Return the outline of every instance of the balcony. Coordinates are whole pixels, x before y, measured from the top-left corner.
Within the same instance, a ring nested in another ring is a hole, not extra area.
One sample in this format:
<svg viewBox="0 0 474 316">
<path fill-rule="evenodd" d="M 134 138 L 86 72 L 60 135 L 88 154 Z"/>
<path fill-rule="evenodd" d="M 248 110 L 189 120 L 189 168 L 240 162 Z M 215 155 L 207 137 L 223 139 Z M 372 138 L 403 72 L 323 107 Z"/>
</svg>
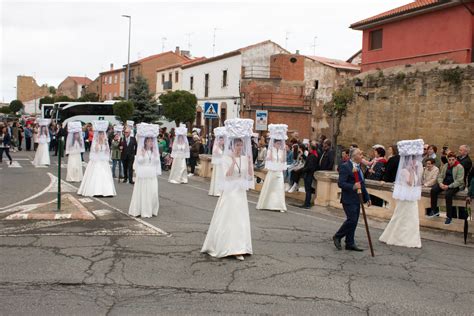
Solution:
<svg viewBox="0 0 474 316">
<path fill-rule="evenodd" d="M 281 79 L 281 71 L 279 67 L 272 66 L 272 67 L 268 66 L 264 66 L 252 65 L 254 66 L 244 67 L 243 72 L 243 79 Z"/>
<path fill-rule="evenodd" d="M 268 93 L 267 93 L 253 93 L 248 95 L 246 99 L 246 104 L 247 110 L 256 110 L 265 109 L 273 111 L 292 112 L 310 112 L 311 108 L 312 98 L 308 96 L 297 94 Z"/>
</svg>

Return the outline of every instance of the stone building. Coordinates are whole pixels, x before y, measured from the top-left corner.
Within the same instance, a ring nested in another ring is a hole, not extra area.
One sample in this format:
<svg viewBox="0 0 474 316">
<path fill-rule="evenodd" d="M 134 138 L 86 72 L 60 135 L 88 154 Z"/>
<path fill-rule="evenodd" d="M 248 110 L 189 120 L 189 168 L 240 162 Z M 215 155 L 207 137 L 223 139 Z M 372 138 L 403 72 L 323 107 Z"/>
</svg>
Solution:
<svg viewBox="0 0 474 316">
<path fill-rule="evenodd" d="M 86 77 L 69 76 L 61 82 L 58 87 L 56 95 L 60 95 L 66 96 L 73 99 L 76 99 L 82 96 L 83 92 L 92 81 L 92 80 Z"/>
<path fill-rule="evenodd" d="M 95 94 L 100 97 L 99 98 L 100 100 L 101 92 L 101 87 L 100 76 L 99 76 L 87 86 L 84 92 L 86 94 Z"/>
<path fill-rule="evenodd" d="M 355 103 L 350 106 L 349 115 L 343 119 L 341 126 L 341 134 L 337 143 L 348 146 L 352 143 L 358 143 L 360 148 L 366 150 L 374 144 L 382 144 L 386 146 L 394 144 L 399 140 L 423 138 L 426 143 L 437 145 L 440 150 L 445 145 L 457 152 L 458 145 L 465 144 L 474 145 L 474 63 L 461 65 L 432 62 L 416 64 L 411 66 L 399 66 L 377 71 L 364 72 L 356 77 L 364 82 L 360 93 L 368 99 L 356 96 Z M 355 83 L 351 80 L 346 83 L 352 87 Z"/>
<path fill-rule="evenodd" d="M 32 76 L 28 76 L 18 75 L 17 78 L 17 96 L 16 98 L 24 103 L 25 102 L 36 99 L 39 99 L 50 94 L 47 83 L 39 87 L 36 81 Z"/>
<path fill-rule="evenodd" d="M 328 134 L 332 132 L 331 123 L 326 117 L 323 111 L 323 105 L 331 100 L 332 92 L 349 78 L 359 73 L 359 66 L 344 61 L 315 56 L 307 56 L 296 54 L 275 54 L 270 57 L 270 66 L 266 71 L 264 66 L 255 65 L 251 68 L 245 69 L 241 83 L 242 110 L 240 116 L 255 119 L 257 110 L 268 110 L 268 123 L 284 123 L 289 125 L 289 132 L 298 131 L 300 138 L 314 138 L 322 134 Z"/>
</svg>

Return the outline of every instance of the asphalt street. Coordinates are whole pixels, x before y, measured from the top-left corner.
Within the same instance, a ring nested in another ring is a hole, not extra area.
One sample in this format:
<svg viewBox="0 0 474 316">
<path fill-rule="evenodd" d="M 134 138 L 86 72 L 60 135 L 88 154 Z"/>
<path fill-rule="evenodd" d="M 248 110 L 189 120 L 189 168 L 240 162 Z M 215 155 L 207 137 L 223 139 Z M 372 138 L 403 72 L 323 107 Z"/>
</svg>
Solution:
<svg viewBox="0 0 474 316">
<path fill-rule="evenodd" d="M 17 159 L 14 167 L 9 167 L 5 161 L 0 166 L 0 315 L 91 315 L 222 314 L 409 315 L 474 315 L 474 251 L 472 246 L 463 246 L 460 236 L 451 236 L 431 231 L 423 231 L 422 250 L 388 246 L 377 241 L 386 223 L 371 221 L 376 257 L 372 258 L 367 250 L 361 253 L 335 250 L 331 238 L 342 222 L 342 211 L 315 207 L 307 211 L 290 206 L 286 213 L 255 210 L 258 193 L 248 193 L 254 255 L 248 257 L 242 262 L 233 258 L 215 259 L 199 253 L 218 198 L 207 196 L 209 181 L 195 176 L 185 185 L 168 184 L 166 171 L 159 179 L 160 207 L 158 217 L 142 220 L 129 217 L 127 213 L 133 186 L 116 182 L 118 197 L 83 199 L 74 192 L 80 184 L 62 184 L 63 192 L 75 197 L 95 216 L 96 220 L 20 220 L 7 218 L 20 209 L 55 201 L 58 167 L 54 156 L 49 168 L 35 168 L 31 163 L 34 153 L 22 152 L 12 154 Z M 367 249 L 365 233 L 361 225 L 355 235 L 360 247 Z"/>
</svg>

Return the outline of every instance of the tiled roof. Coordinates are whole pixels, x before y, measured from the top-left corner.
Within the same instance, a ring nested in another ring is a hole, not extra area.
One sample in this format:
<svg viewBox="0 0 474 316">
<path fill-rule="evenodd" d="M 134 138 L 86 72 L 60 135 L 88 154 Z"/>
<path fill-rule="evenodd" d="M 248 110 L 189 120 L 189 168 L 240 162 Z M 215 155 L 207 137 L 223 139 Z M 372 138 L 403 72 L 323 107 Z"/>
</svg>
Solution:
<svg viewBox="0 0 474 316">
<path fill-rule="evenodd" d="M 100 72 L 101 75 L 106 74 L 112 73 L 125 71 L 126 67 L 122 67 L 124 68 L 119 68 L 106 71 Z"/>
<path fill-rule="evenodd" d="M 156 69 L 156 72 L 158 72 L 166 70 L 180 67 L 184 65 L 188 65 L 193 63 L 202 61 L 206 59 L 206 57 L 198 57 L 185 61 L 166 66 Z"/>
<path fill-rule="evenodd" d="M 72 76 L 67 77 L 70 78 L 76 82 L 77 84 L 82 85 L 88 84 L 92 82 L 94 80 L 92 80 L 87 77 L 82 77 Z"/>
<path fill-rule="evenodd" d="M 355 71 L 360 71 L 360 67 L 358 67 L 358 66 L 342 60 L 333 59 L 317 56 L 305 56 L 308 58 L 326 65 L 334 68 Z"/>
<path fill-rule="evenodd" d="M 186 56 L 180 54 L 176 54 L 176 53 L 172 51 L 168 51 L 166 52 L 165 52 L 149 56 L 138 60 L 130 63 L 131 64 L 137 64 L 163 56 L 167 54 L 174 54 L 182 59 L 183 61 L 190 60 L 190 58 Z"/>
<path fill-rule="evenodd" d="M 190 65 L 184 65 L 183 68 L 187 68 L 196 65 L 204 64 L 210 62 L 230 57 L 241 54 L 242 53 L 247 50 L 263 45 L 271 43 L 277 46 L 285 52 L 289 54 L 289 52 L 285 49 L 279 45 L 270 40 L 265 41 L 254 44 L 241 48 L 222 54 L 214 57 L 208 58 L 204 60 L 196 62 L 194 62 Z"/>
<path fill-rule="evenodd" d="M 384 20 L 390 18 L 414 12 L 431 7 L 437 6 L 442 4 L 451 3 L 455 4 L 455 1 L 449 0 L 418 0 L 405 5 L 404 5 L 388 11 L 379 14 L 363 20 L 357 22 L 350 25 L 350 28 L 358 28 L 367 24 L 376 22 Z"/>
</svg>

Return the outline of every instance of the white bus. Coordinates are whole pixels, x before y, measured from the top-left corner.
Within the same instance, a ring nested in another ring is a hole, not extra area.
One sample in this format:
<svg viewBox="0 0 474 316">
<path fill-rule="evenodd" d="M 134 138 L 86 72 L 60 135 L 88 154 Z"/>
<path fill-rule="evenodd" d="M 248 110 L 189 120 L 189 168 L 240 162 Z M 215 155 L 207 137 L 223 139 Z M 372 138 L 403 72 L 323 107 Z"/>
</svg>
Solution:
<svg viewBox="0 0 474 316">
<path fill-rule="evenodd" d="M 70 121 L 80 121 L 83 123 L 90 123 L 96 120 L 106 120 L 113 125 L 119 123 L 113 112 L 113 104 L 120 101 L 115 101 L 97 102 L 57 102 L 54 104 L 54 108 L 52 112 L 52 117 L 59 123 L 67 124 Z"/>
</svg>

